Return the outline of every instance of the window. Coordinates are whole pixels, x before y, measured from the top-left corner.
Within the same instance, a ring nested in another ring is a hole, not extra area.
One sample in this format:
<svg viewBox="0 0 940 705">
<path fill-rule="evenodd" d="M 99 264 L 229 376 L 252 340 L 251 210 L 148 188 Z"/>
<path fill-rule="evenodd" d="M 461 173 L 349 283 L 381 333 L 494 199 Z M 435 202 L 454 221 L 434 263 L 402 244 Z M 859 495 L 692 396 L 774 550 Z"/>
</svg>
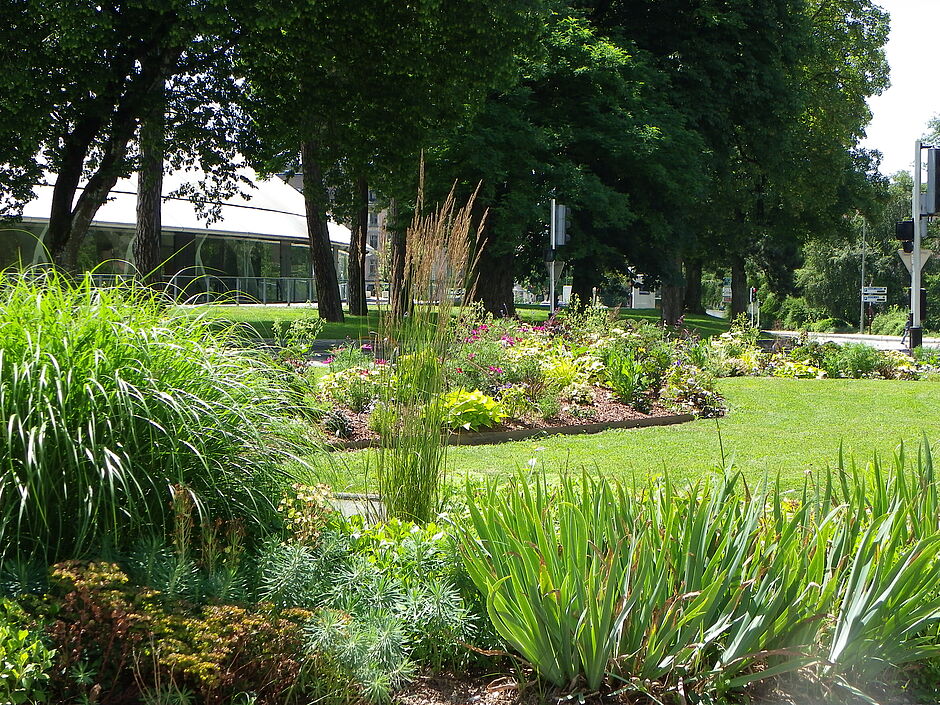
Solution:
<svg viewBox="0 0 940 705">
<path fill-rule="evenodd" d="M 377 227 L 379 224 L 378 217 L 378 213 L 370 210 L 369 214 L 368 225 L 371 227 Z"/>
</svg>

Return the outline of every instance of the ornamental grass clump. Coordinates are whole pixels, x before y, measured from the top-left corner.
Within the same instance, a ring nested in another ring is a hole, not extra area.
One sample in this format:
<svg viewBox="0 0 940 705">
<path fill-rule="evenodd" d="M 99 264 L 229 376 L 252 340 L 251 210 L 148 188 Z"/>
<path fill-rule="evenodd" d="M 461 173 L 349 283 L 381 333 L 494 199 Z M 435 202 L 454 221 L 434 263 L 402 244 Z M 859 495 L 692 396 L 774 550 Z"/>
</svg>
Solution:
<svg viewBox="0 0 940 705">
<path fill-rule="evenodd" d="M 546 680 L 561 688 L 609 688 L 680 698 L 696 692 L 697 701 L 796 669 L 852 690 L 890 669 L 934 657 L 940 652 L 940 540 L 938 494 L 929 451 L 924 449 L 912 467 L 899 452 L 891 469 L 876 461 L 864 471 L 842 462 L 837 470 L 807 481 L 801 491 L 787 494 L 771 483 L 752 493 L 733 472 L 681 488 L 664 479 L 630 491 L 602 479 L 565 477 L 554 487 L 543 477 L 516 476 L 506 488 L 491 482 L 483 492 L 467 498 L 471 521 L 461 528 L 462 556 L 473 581 L 486 597 L 487 611 L 495 630 Z"/>
<path fill-rule="evenodd" d="M 0 555 L 33 555 L 48 561 L 85 556 L 102 549 L 124 550 L 142 536 L 166 536 L 172 531 L 174 494 L 189 494 L 198 520 L 238 518 L 255 537 L 277 518 L 271 498 L 283 483 L 279 464 L 296 439 L 285 436 L 284 410 L 291 397 L 264 356 L 236 349 L 232 331 L 221 330 L 204 318 L 173 313 L 152 290 L 132 284 L 96 289 L 89 275 L 74 281 L 52 271 L 7 274 L 0 282 L 0 479 Z"/>
<path fill-rule="evenodd" d="M 452 319 L 454 304 L 458 305 L 458 320 L 472 287 L 467 281 L 473 268 L 472 256 L 481 232 L 473 229 L 473 198 L 465 207 L 458 207 L 453 192 L 435 212 L 426 215 L 421 198 L 413 221 L 407 232 L 403 266 L 405 287 L 398 310 L 381 312 L 379 338 L 385 354 L 393 360 L 395 372 L 385 378 L 381 399 L 387 418 L 394 421 L 390 428 L 384 428 L 376 459 L 377 486 L 390 517 L 426 523 L 437 513 L 444 476 L 447 445 L 445 427 L 449 412 L 443 397 L 446 387 L 446 364 L 455 334 Z"/>
</svg>

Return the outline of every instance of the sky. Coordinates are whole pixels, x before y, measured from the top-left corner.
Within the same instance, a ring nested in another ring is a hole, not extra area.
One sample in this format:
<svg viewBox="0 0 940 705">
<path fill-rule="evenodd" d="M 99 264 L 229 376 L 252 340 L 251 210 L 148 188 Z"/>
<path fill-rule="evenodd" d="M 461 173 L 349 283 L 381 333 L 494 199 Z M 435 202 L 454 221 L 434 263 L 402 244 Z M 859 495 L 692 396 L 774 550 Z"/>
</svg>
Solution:
<svg viewBox="0 0 940 705">
<path fill-rule="evenodd" d="M 889 175 L 901 170 L 910 171 L 913 163 L 914 141 L 924 134 L 928 120 L 940 113 L 940 93 L 936 89 L 938 85 L 937 34 L 940 29 L 940 0 L 879 0 L 878 4 L 891 15 L 891 28 L 886 54 L 891 70 L 891 86 L 884 93 L 868 100 L 874 116 L 867 130 L 867 138 L 861 145 L 883 153 L 881 172 Z"/>
</svg>

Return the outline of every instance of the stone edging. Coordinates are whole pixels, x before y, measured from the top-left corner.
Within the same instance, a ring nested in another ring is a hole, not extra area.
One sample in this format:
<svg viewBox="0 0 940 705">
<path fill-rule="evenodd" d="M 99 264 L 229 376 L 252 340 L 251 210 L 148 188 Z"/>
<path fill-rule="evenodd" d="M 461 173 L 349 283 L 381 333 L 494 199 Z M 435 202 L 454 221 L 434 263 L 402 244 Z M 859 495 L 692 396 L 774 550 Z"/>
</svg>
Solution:
<svg viewBox="0 0 940 705">
<path fill-rule="evenodd" d="M 694 414 L 677 414 L 634 419 L 628 419 L 620 421 L 569 425 L 545 428 L 469 433 L 454 433 L 448 439 L 448 445 L 477 445 L 494 444 L 536 437 L 543 437 L 551 435 L 568 435 L 591 434 L 613 429 L 624 429 L 672 425 L 694 420 Z M 342 441 L 331 444 L 335 450 L 351 450 L 375 447 L 379 444 L 378 438 L 354 441 Z"/>
</svg>

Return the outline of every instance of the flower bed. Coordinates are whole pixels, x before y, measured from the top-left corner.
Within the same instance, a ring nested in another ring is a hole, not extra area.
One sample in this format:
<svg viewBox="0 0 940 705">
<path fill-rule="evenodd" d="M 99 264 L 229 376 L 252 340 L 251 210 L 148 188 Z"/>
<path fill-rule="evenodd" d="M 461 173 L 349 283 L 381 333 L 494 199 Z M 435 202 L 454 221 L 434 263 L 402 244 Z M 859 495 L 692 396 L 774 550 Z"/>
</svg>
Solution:
<svg viewBox="0 0 940 705">
<path fill-rule="evenodd" d="M 306 400 L 312 417 L 334 438 L 361 441 L 378 438 L 396 427 L 396 393 L 420 365 L 441 366 L 445 380 L 445 393 L 423 403 L 443 407 L 444 431 L 465 432 L 492 430 L 550 429 L 575 425 L 616 422 L 691 413 L 705 418 L 723 414 L 723 400 L 713 389 L 712 376 L 692 361 L 688 353 L 693 341 L 672 336 L 667 330 L 644 323 L 618 322 L 606 310 L 560 315 L 543 325 L 531 325 L 513 320 L 498 320 L 478 315 L 470 315 L 452 325 L 452 342 L 444 359 L 419 360 L 420 355 L 396 356 L 390 344 L 373 355 L 372 345 L 348 345 L 333 351 L 326 372 L 293 360 L 291 368 L 300 371 L 307 385 Z"/>
<path fill-rule="evenodd" d="M 917 380 L 939 372 L 936 355 L 930 351 L 920 352 L 921 360 L 899 351 L 877 349 L 862 343 L 839 344 L 832 342 L 821 343 L 801 337 L 795 346 L 764 351 L 757 344 L 759 330 L 749 327 L 742 321 L 736 321 L 729 332 L 712 339 L 697 351 L 696 359 L 699 365 L 719 377 L 748 375 L 787 378 L 853 378 Z"/>
</svg>

